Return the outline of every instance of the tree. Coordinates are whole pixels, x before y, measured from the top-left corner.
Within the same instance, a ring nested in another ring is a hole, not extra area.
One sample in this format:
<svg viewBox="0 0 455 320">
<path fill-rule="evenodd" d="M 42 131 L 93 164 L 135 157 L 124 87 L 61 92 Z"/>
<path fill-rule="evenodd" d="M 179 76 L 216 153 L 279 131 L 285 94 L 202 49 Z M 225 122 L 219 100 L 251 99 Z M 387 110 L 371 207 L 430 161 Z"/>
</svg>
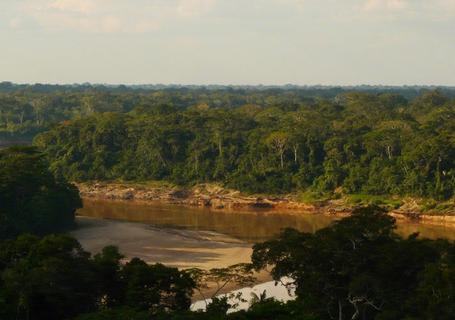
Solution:
<svg viewBox="0 0 455 320">
<path fill-rule="evenodd" d="M 120 254 L 117 247 L 111 246 L 107 246 L 99 253 L 94 256 L 93 259 L 95 269 L 97 276 L 96 281 L 97 293 L 99 298 L 98 305 L 107 308 L 117 307 L 123 303 L 124 292 L 125 288 L 125 283 L 121 276 L 122 264 L 121 260 L 125 257 Z"/>
<path fill-rule="evenodd" d="M 212 299 L 216 303 L 211 307 L 220 306 L 228 306 L 227 300 L 220 299 L 214 300 L 228 285 L 235 284 L 241 286 L 247 286 L 253 284 L 255 280 L 252 270 L 252 266 L 249 264 L 237 264 L 224 268 L 215 268 L 208 270 L 204 270 L 196 268 L 188 270 L 189 273 L 194 280 L 196 285 L 195 288 L 196 290 L 205 302 L 208 309 L 208 299 Z M 211 294 L 209 298 L 203 293 L 211 286 L 215 286 Z"/>
<path fill-rule="evenodd" d="M 270 134 L 267 139 L 267 144 L 269 144 L 274 151 L 277 152 L 280 158 L 280 165 L 281 169 L 284 169 L 284 156 L 289 138 L 287 133 L 285 132 L 278 132 L 278 131 Z"/>
<path fill-rule="evenodd" d="M 318 231 L 314 234 L 307 234 L 292 230 L 285 231 L 278 239 L 255 245 L 252 260 L 258 270 L 271 264 L 273 278 L 278 280 L 285 276 L 293 278 L 298 301 L 309 314 L 315 314 L 322 318 L 349 319 L 374 319 L 377 315 L 381 319 L 391 319 L 404 318 L 413 313 L 402 303 L 415 297 L 420 289 L 418 284 L 422 275 L 427 273 L 431 265 L 445 266 L 446 249 L 442 250 L 438 243 L 427 240 L 418 240 L 416 234 L 407 239 L 402 239 L 394 233 L 394 220 L 378 207 L 369 207 L 356 210 L 351 217 L 335 222 L 332 226 Z M 453 306 L 453 302 L 446 307 L 449 311 Z M 453 250 L 454 244 L 446 245 Z M 447 283 L 445 279 L 441 283 Z"/>
<path fill-rule="evenodd" d="M 30 147 L 15 147 L 0 151 L 0 204 L 0 239 L 10 238 L 24 232 L 34 233 L 39 235 L 66 230 L 73 227 L 75 210 L 81 206 L 81 201 L 77 188 L 62 179 L 54 177 L 48 170 L 48 164 L 44 157 L 37 149 Z"/>
<path fill-rule="evenodd" d="M 161 311 L 183 310 L 187 310 L 191 303 L 191 297 L 195 283 L 188 273 L 174 268 L 168 268 L 161 264 L 157 264 L 150 266 L 138 258 L 134 258 L 123 267 L 121 272 L 123 281 L 126 283 L 124 294 L 125 299 L 124 303 L 128 306 L 140 310 L 145 310 L 154 313 Z"/>
<path fill-rule="evenodd" d="M 67 236 L 60 235 L 58 236 L 48 236 L 42 239 L 25 237 L 20 238 L 9 248 L 11 261 L 7 261 L 8 267 L 2 272 L 3 288 L 0 292 L 0 297 L 6 300 L 14 307 L 10 309 L 11 315 L 5 319 L 53 319 L 58 320 L 73 317 L 81 313 L 96 310 L 96 289 L 94 285 L 94 273 L 90 261 L 88 260 L 89 254 L 83 251 L 79 243 L 74 239 Z"/>
<path fill-rule="evenodd" d="M 44 319 L 71 319 L 82 314 L 97 314 L 101 317 L 107 314 L 120 314 L 142 317 L 146 315 L 150 317 L 159 314 L 168 314 L 188 311 L 195 282 L 188 272 L 158 264 L 150 265 L 139 259 L 135 258 L 125 264 L 121 263 L 122 256 L 115 247 L 107 247 L 92 258 L 90 254 L 84 251 L 76 239 L 66 235 L 51 235 L 40 238 L 29 235 L 21 235 L 15 240 L 8 240 L 0 243 L 0 318 L 5 319 L 39 320 Z"/>
<path fill-rule="evenodd" d="M 252 193 L 277 193 L 296 192 L 309 188 L 331 194 L 340 187 L 345 187 L 344 191 L 397 196 L 430 197 L 444 201 L 454 195 L 455 177 L 453 158 L 455 147 L 455 101 L 441 92 L 425 93 L 419 97 L 410 89 L 397 90 L 360 88 L 355 92 L 347 93 L 340 89 L 323 92 L 317 89 L 281 90 L 204 90 L 195 88 L 160 90 L 139 94 L 124 89 L 103 94 L 88 92 L 68 94 L 60 93 L 26 96 L 17 95 L 0 97 L 0 137 L 21 133 L 33 135 L 37 131 L 48 130 L 36 137 L 34 143 L 47 153 L 51 171 L 73 181 L 121 179 L 126 180 L 167 180 L 184 185 L 206 182 L 217 182 Z M 36 98 L 44 104 L 43 123 L 37 126 L 25 105 Z M 94 105 L 88 117 L 83 101 L 88 99 Z M 24 122 L 20 124 L 17 114 L 23 114 Z"/>
</svg>

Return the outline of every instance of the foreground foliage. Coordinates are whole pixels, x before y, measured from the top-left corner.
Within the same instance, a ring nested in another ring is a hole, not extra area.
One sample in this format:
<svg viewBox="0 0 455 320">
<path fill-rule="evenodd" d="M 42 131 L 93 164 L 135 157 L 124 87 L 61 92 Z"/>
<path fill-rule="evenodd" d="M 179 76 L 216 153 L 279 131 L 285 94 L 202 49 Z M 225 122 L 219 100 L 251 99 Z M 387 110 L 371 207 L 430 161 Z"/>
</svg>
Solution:
<svg viewBox="0 0 455 320">
<path fill-rule="evenodd" d="M 67 230 L 73 226 L 75 210 L 81 206 L 81 201 L 77 188 L 61 178 L 57 178 L 48 170 L 48 164 L 43 155 L 34 148 L 28 147 L 16 147 L 0 151 L 0 240 L 16 236 L 21 233 L 32 233 L 40 235 Z"/>
<path fill-rule="evenodd" d="M 300 233 L 294 230 L 287 230 L 278 238 L 255 246 L 252 258 L 253 266 L 258 269 L 268 267 L 277 281 L 284 276 L 294 279 L 290 285 L 296 289 L 296 301 L 285 303 L 257 296 L 249 310 L 225 314 L 230 307 L 227 300 L 220 298 L 214 299 L 205 312 L 190 312 L 189 308 L 193 291 L 205 288 L 201 278 L 218 281 L 221 286 L 230 278 L 239 278 L 241 283 L 250 282 L 251 269 L 241 265 L 225 269 L 218 269 L 211 273 L 199 270 L 181 271 L 158 264 L 149 265 L 137 258 L 122 264 L 122 256 L 115 247 L 108 247 L 93 257 L 84 251 L 76 240 L 64 235 L 51 235 L 41 239 L 27 235 L 0 243 L 0 319 L 75 319 L 82 320 L 123 319 L 141 320 L 182 319 L 243 319 L 247 320 L 288 319 L 365 319 L 386 320 L 399 319 L 451 320 L 455 311 L 455 243 L 442 240 L 419 239 L 417 234 L 404 239 L 394 233 L 394 220 L 376 206 L 357 210 L 353 215 L 313 234 Z"/>
<path fill-rule="evenodd" d="M 395 221 L 378 207 L 369 207 L 356 210 L 351 217 L 335 222 L 332 226 L 318 231 L 314 234 L 301 233 L 294 230 L 286 230 L 278 239 L 259 244 L 254 247 L 253 262 L 258 269 L 271 265 L 273 277 L 277 280 L 284 276 L 292 277 L 295 281 L 292 285 L 296 287 L 298 302 L 306 311 L 321 319 L 451 319 L 455 313 L 455 244 L 444 240 L 436 240 L 419 239 L 417 233 L 404 240 L 394 233 Z"/>
<path fill-rule="evenodd" d="M 191 277 L 185 272 L 158 264 L 150 265 L 139 259 L 133 259 L 125 264 L 121 264 L 122 257 L 114 247 L 107 247 L 99 254 L 93 257 L 83 250 L 76 240 L 67 236 L 47 236 L 42 239 L 25 235 L 16 240 L 3 242 L 0 247 L 0 319 L 71 319 L 79 314 L 119 307 L 133 310 L 132 314 L 146 311 L 149 316 L 157 313 L 184 310 L 189 308 L 192 294 L 195 284 Z"/>
</svg>

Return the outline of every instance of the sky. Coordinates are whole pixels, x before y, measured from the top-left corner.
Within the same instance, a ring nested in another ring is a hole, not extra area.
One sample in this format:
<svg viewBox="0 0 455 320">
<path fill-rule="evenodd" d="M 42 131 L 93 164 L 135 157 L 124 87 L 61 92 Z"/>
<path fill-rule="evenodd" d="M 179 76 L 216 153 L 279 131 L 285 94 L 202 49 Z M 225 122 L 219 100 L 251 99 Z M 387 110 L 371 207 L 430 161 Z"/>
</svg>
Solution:
<svg viewBox="0 0 455 320">
<path fill-rule="evenodd" d="M 455 85 L 455 0 L 0 0 L 0 80 L 22 83 L 53 83 L 166 84 L 196 84 L 333 85 Z"/>
</svg>

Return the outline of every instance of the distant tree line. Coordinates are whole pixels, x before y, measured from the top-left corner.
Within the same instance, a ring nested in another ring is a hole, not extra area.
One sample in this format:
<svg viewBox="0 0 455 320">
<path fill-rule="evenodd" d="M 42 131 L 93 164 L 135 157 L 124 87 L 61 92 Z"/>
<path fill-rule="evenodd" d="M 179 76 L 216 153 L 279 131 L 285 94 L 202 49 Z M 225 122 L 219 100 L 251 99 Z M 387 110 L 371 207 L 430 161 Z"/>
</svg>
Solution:
<svg viewBox="0 0 455 320">
<path fill-rule="evenodd" d="M 52 172 L 74 181 L 119 179 L 128 180 L 168 180 L 180 184 L 216 181 L 247 192 L 280 193 L 302 190 L 312 190 L 322 193 L 335 192 L 393 195 L 408 195 L 446 199 L 453 196 L 455 183 L 455 101 L 438 91 L 427 92 L 410 101 L 399 95 L 391 94 L 345 93 L 330 99 L 315 98 L 305 99 L 298 97 L 294 91 L 279 91 L 269 96 L 269 91 L 244 94 L 225 92 L 213 101 L 217 94 L 213 92 L 205 98 L 198 92 L 189 91 L 187 96 L 169 92 L 156 94 L 155 98 L 174 101 L 130 103 L 128 108 L 110 95 L 88 98 L 84 115 L 79 119 L 68 120 L 37 136 L 33 142 L 49 156 Z M 181 100 L 189 98 L 192 102 L 186 106 Z M 118 105 L 118 112 L 105 112 L 113 109 Z"/>
<path fill-rule="evenodd" d="M 334 87 L 326 86 L 220 86 L 216 85 L 204 86 L 152 85 L 119 86 L 82 84 L 78 85 L 61 85 L 39 84 L 29 85 L 0 82 L 0 146 L 3 139 L 29 140 L 36 134 L 45 130 L 62 121 L 77 119 L 101 112 L 128 112 L 137 108 L 155 108 L 163 105 L 178 110 L 183 110 L 200 105 L 206 105 L 211 108 L 218 108 L 229 109 L 251 104 L 265 107 L 311 103 L 319 99 L 325 99 L 336 100 L 338 96 L 354 91 L 372 94 L 387 94 L 400 95 L 407 99 L 411 100 L 424 93 L 435 89 L 435 87 L 413 86 L 404 87 L 380 86 Z M 439 87 L 438 90 L 449 98 L 455 97 L 455 87 Z"/>
</svg>

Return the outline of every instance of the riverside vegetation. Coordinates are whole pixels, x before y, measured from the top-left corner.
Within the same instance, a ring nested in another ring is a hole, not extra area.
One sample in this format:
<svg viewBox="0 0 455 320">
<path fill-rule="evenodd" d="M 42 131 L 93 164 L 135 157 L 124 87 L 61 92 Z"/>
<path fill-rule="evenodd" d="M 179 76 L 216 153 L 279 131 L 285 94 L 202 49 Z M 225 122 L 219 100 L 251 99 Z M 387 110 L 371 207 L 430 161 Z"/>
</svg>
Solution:
<svg viewBox="0 0 455 320">
<path fill-rule="evenodd" d="M 305 202 L 346 197 L 356 204 L 385 203 L 392 206 L 403 197 L 419 198 L 421 206 L 436 213 L 450 214 L 454 213 L 455 167 L 455 105 L 453 89 L 423 90 L 412 88 L 355 88 L 351 90 L 335 88 L 191 88 L 23 86 L 0 84 L 0 145 L 33 140 L 35 148 L 17 147 L 0 152 L 0 319 L 75 319 L 82 320 L 115 319 L 369 319 L 452 319 L 455 309 L 455 244 L 449 241 L 420 239 L 418 235 L 402 238 L 396 235 L 394 219 L 377 206 L 359 207 L 350 216 L 312 234 L 287 229 L 278 238 L 254 246 L 251 264 L 209 271 L 176 269 L 160 265 L 148 265 L 140 259 L 125 260 L 115 247 L 107 247 L 95 256 L 84 251 L 76 240 L 62 233 L 73 228 L 75 210 L 82 205 L 77 189 L 67 181 L 81 182 L 118 180 L 132 183 L 157 180 L 187 187 L 212 181 L 246 193 L 281 194 L 293 193 Z M 227 315 L 228 300 L 215 298 L 205 312 L 189 312 L 193 292 L 202 289 L 205 280 L 249 282 L 252 270 L 270 268 L 276 281 L 285 276 L 295 280 L 296 300 L 287 304 L 257 296 L 249 310 Z"/>
<path fill-rule="evenodd" d="M 53 173 L 73 181 L 112 180 L 131 181 L 166 181 L 185 186 L 215 181 L 229 188 L 248 193 L 279 194 L 295 193 L 302 201 L 332 199 L 344 195 L 353 202 L 376 202 L 382 199 L 410 197 L 419 199 L 421 209 L 448 214 L 454 214 L 455 166 L 455 103 L 452 90 L 415 90 L 411 88 L 375 89 L 353 92 L 341 89 L 257 88 L 166 88 L 162 89 L 94 88 L 76 87 L 44 90 L 18 88 L 3 94 L 0 122 L 3 126 L 3 132 L 17 137 L 22 132 L 42 132 L 34 137 L 34 144 L 46 153 Z"/>
<path fill-rule="evenodd" d="M 302 200 L 329 199 L 342 194 L 354 195 L 352 199 L 359 201 L 393 196 L 422 198 L 422 208 L 452 214 L 455 177 L 455 91 L 452 87 L 436 90 L 414 87 L 365 87 L 343 88 L 293 87 L 161 87 L 140 86 L 132 87 L 16 85 L 3 82 L 0 86 L 0 138 L 13 141 L 34 138 L 34 144 L 44 151 L 51 163 L 51 171 L 72 181 L 103 180 L 141 181 L 160 180 L 185 185 L 207 182 L 218 182 L 230 188 L 249 193 L 282 194 L 291 192 L 299 193 Z"/>
<path fill-rule="evenodd" d="M 287 229 L 277 238 L 254 246 L 251 264 L 207 271 L 169 268 L 160 264 L 150 265 L 136 258 L 126 262 L 115 247 L 107 247 L 94 256 L 84 251 L 76 240 L 64 234 L 54 234 L 71 228 L 74 210 L 80 205 L 80 200 L 71 185 L 64 178 L 51 175 L 46 160 L 33 148 L 13 148 L 0 152 L 0 198 L 2 205 L 0 209 L 1 232 L 0 251 L 0 319 L 50 320 L 73 319 L 79 320 L 126 319 L 138 320 L 181 319 L 253 319 L 305 319 L 309 320 L 324 319 L 423 319 L 450 320 L 455 312 L 455 243 L 451 241 L 420 239 L 418 233 L 402 239 L 395 232 L 395 221 L 383 209 L 373 206 L 357 209 L 350 216 L 312 234 Z M 234 280 L 241 284 L 251 282 L 251 269 L 271 268 L 272 276 L 277 280 L 284 276 L 294 279 L 296 301 L 283 303 L 261 296 L 254 299 L 250 310 L 225 314 L 229 307 L 228 301 L 223 298 L 214 299 L 205 312 L 190 312 L 189 308 L 193 291 L 202 288 L 207 279 L 224 282 Z"/>
</svg>

